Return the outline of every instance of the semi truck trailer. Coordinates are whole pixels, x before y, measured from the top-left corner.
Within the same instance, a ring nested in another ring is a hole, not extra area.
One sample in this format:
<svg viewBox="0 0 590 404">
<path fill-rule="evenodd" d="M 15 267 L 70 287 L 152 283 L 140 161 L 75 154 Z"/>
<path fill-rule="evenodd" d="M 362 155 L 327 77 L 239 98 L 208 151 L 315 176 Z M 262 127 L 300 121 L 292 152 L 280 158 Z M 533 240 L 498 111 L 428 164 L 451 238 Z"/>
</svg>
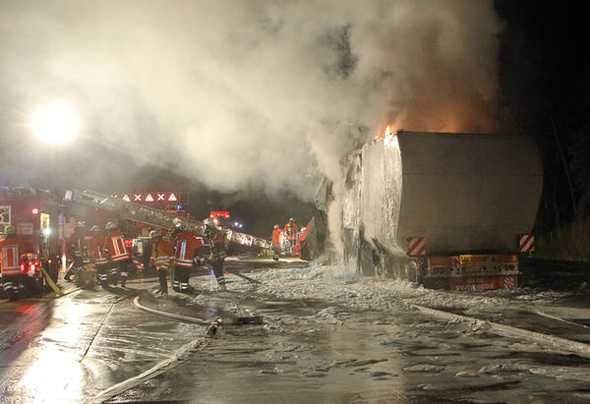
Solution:
<svg viewBox="0 0 590 404">
<path fill-rule="evenodd" d="M 402 278 L 421 283 L 426 287 L 459 290 L 478 290 L 516 287 L 518 283 L 519 254 L 529 253 L 534 249 L 532 230 L 538 210 L 543 184 L 541 160 L 533 138 L 518 135 L 448 133 L 398 131 L 386 134 L 367 143 L 346 158 L 342 205 L 344 259 L 363 273 Z"/>
</svg>

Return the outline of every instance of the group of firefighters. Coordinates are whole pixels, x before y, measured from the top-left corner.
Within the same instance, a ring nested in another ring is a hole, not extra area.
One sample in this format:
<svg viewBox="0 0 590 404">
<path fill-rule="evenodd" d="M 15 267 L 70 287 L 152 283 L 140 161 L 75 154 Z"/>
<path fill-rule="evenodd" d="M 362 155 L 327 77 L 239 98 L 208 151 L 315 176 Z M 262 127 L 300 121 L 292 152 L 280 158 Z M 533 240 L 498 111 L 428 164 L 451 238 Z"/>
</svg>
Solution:
<svg viewBox="0 0 590 404">
<path fill-rule="evenodd" d="M 184 293 L 192 291 L 189 281 L 190 272 L 196 262 L 204 257 L 211 266 L 219 288 L 225 291 L 226 287 L 223 271 L 223 263 L 228 254 L 228 241 L 224 229 L 217 227 L 213 219 L 204 219 L 205 229 L 203 237 L 186 228 L 179 222 L 173 231 L 166 235 L 159 229 L 150 231 L 151 249 L 149 265 L 155 267 L 158 275 L 159 283 L 158 294 L 167 294 L 168 290 L 167 278 L 170 274 L 173 291 Z M 70 238 L 70 245 L 67 252 L 70 264 L 63 279 L 72 282 L 74 276 L 90 264 L 95 268 L 99 284 L 105 286 L 118 283 L 125 289 L 127 279 L 134 266 L 141 271 L 144 265 L 133 252 L 131 247 L 126 244 L 124 236 L 120 230 L 117 221 L 108 221 L 103 228 L 95 225 L 88 230 L 83 222 L 78 222 Z M 6 236 L 0 240 L 0 266 L 4 289 L 12 300 L 18 298 L 21 258 L 29 252 L 26 240 L 17 235 L 14 226 L 7 226 L 5 230 Z M 282 229 L 275 224 L 272 236 L 274 255 L 276 261 L 281 251 L 292 252 L 297 243 L 299 227 L 292 217 Z M 10 249 L 3 248 L 8 242 Z M 207 252 L 206 257 L 202 256 L 203 252 Z"/>
<path fill-rule="evenodd" d="M 209 248 L 207 258 L 212 268 L 219 288 L 225 291 L 226 287 L 223 272 L 223 263 L 227 255 L 228 243 L 224 233 L 211 219 L 204 219 L 205 229 L 204 238 L 185 228 L 179 223 L 171 233 L 166 235 L 159 229 L 150 230 L 151 252 L 149 265 L 155 267 L 159 281 L 159 287 L 155 293 L 164 295 L 168 293 L 168 277 L 170 274 L 173 291 L 184 293 L 192 291 L 189 281 L 190 271 L 206 244 Z M 87 233 L 84 223 L 78 222 L 70 239 L 69 256 L 72 262 L 64 278 L 68 281 L 72 281 L 72 277 L 90 263 L 95 267 L 99 284 L 106 285 L 119 283 L 124 289 L 130 270 L 134 267 L 142 271 L 144 265 L 135 255 L 130 247 L 126 245 L 123 233 L 119 229 L 117 222 L 109 220 L 103 229 L 95 225 Z"/>
<path fill-rule="evenodd" d="M 273 258 L 277 261 L 279 258 L 280 251 L 285 251 L 289 254 L 293 254 L 293 251 L 297 245 L 299 232 L 299 227 L 293 218 L 290 218 L 288 222 L 284 225 L 283 229 L 277 224 L 275 225 L 272 233 L 273 253 Z"/>
</svg>

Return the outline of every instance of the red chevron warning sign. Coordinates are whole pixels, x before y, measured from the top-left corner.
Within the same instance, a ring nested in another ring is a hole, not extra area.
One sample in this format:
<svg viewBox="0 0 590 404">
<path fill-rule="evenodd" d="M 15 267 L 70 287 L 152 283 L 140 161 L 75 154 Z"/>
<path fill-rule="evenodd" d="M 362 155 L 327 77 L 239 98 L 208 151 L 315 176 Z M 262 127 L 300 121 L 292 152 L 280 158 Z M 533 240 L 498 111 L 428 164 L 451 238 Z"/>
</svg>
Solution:
<svg viewBox="0 0 590 404">
<path fill-rule="evenodd" d="M 408 246 L 407 255 L 412 256 L 420 256 L 425 255 L 426 252 L 425 239 L 424 237 L 412 237 L 408 238 Z"/>
<path fill-rule="evenodd" d="M 534 251 L 535 251 L 535 236 L 533 235 L 521 235 L 519 238 L 519 252 L 524 253 L 530 253 Z"/>
</svg>

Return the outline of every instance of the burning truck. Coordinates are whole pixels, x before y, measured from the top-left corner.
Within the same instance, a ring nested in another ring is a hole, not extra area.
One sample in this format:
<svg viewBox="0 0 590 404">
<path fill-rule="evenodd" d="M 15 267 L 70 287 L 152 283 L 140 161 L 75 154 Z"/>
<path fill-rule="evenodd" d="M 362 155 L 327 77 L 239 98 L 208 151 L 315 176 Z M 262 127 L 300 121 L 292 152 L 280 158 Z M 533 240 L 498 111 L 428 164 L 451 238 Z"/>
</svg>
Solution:
<svg viewBox="0 0 590 404">
<path fill-rule="evenodd" d="M 459 290 L 477 290 L 516 287 L 518 282 L 519 253 L 530 253 L 534 247 L 531 232 L 536 217 L 542 190 L 542 167 L 536 144 L 532 138 L 524 136 L 397 131 L 388 133 L 366 144 L 346 158 L 342 204 L 344 259 L 364 274 L 402 278 L 422 283 L 425 287 Z"/>
</svg>

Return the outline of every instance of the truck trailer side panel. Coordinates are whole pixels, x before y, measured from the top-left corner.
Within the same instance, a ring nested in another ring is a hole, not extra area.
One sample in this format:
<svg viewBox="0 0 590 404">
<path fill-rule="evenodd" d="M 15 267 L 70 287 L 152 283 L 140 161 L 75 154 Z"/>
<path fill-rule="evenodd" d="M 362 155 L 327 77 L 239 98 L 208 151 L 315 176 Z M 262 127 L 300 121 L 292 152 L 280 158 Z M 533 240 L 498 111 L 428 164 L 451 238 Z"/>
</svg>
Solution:
<svg viewBox="0 0 590 404">
<path fill-rule="evenodd" d="M 352 207 L 357 207 L 358 225 L 362 232 L 349 248 L 362 250 L 369 243 L 374 257 L 382 254 L 383 260 L 373 259 L 375 265 L 387 266 L 387 255 L 407 258 L 408 245 L 413 238 L 423 236 L 427 254 L 469 254 L 485 252 L 516 252 L 518 235 L 529 233 L 533 227 L 542 190 L 542 166 L 533 138 L 516 135 L 455 134 L 399 131 L 366 144 L 361 150 L 359 176 L 351 181 L 348 175 L 345 192 L 349 199 L 360 193 L 356 201 L 345 200 L 342 207 L 349 210 L 345 231 L 356 221 L 350 219 Z M 372 262 L 362 258 L 359 253 L 359 261 Z M 358 188 L 361 192 L 350 192 Z"/>
</svg>

